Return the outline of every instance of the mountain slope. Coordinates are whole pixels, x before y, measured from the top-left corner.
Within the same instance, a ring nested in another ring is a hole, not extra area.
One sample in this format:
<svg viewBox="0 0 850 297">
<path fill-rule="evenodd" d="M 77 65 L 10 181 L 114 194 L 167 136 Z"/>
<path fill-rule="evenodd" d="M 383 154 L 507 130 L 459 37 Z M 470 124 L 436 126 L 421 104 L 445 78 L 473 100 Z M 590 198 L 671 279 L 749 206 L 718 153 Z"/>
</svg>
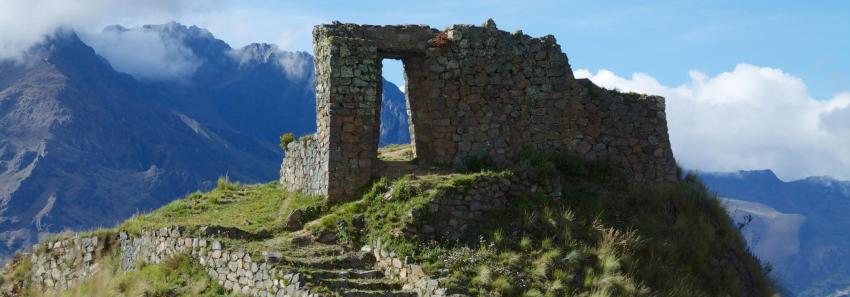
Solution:
<svg viewBox="0 0 850 297">
<path fill-rule="evenodd" d="M 850 226 L 847 216 L 850 211 L 850 182 L 840 181 L 826 177 L 812 177 L 800 180 L 786 182 L 781 180 L 770 170 L 742 171 L 731 173 L 712 173 L 702 174 L 703 179 L 708 187 L 722 197 L 726 197 L 763 204 L 785 214 L 801 217 L 803 221 L 794 237 L 786 238 L 782 243 L 789 244 L 799 240 L 799 250 L 779 258 L 773 257 L 771 263 L 787 289 L 798 296 L 825 296 L 850 287 L 850 259 L 850 237 L 846 231 Z M 761 225 L 757 222 L 751 226 L 744 227 L 744 233 L 752 232 L 756 238 L 763 238 L 775 225 Z M 759 256 L 771 258 L 768 254 Z"/>
<path fill-rule="evenodd" d="M 40 234 L 111 226 L 135 213 L 149 211 L 193 190 L 210 188 L 219 176 L 227 175 L 236 181 L 257 182 L 276 179 L 282 154 L 278 144 L 278 136 L 285 132 L 304 134 L 315 130 L 315 102 L 312 86 L 312 62 L 309 54 L 282 52 L 272 45 L 254 44 L 235 51 L 203 29 L 171 23 L 134 29 L 111 27 L 106 31 L 148 30 L 183 43 L 202 62 L 189 78 L 156 80 L 140 79 L 117 71 L 73 32 L 63 32 L 30 50 L 28 63 L 0 61 L 0 241 L 0 258 L 8 257 L 17 249 L 34 243 Z M 381 140 L 391 143 L 410 141 L 393 132 Z M 407 115 L 402 112 L 388 115 L 406 123 Z M 403 96 L 390 98 L 386 103 L 404 102 Z M 389 83 L 384 88 L 398 88 Z M 289 71 L 281 62 L 288 62 Z"/>
<path fill-rule="evenodd" d="M 130 76 L 115 72 L 73 33 L 65 33 L 54 38 L 45 46 L 42 60 L 5 88 L 0 95 L 3 127 L 0 132 L 5 159 L 4 179 L 15 176 L 9 186 L 4 183 L 2 236 L 7 245 L 1 250 L 7 255 L 20 245 L 32 243 L 37 232 L 54 232 L 69 228 L 87 228 L 112 225 L 136 212 L 160 205 L 192 188 L 205 187 L 220 174 L 227 172 L 239 180 L 258 180 L 264 177 L 255 168 L 273 170 L 275 166 L 248 152 L 229 149 L 214 139 L 197 132 L 185 123 L 187 118 L 157 105 L 148 103 L 137 95 L 139 87 Z"/>
</svg>

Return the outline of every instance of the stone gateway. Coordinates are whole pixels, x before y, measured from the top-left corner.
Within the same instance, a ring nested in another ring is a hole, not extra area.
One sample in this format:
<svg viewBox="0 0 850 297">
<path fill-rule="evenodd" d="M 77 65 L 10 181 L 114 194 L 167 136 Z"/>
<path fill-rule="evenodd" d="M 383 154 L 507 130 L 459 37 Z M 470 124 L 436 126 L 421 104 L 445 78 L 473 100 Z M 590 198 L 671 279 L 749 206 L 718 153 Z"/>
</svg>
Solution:
<svg viewBox="0 0 850 297">
<path fill-rule="evenodd" d="M 373 178 L 379 176 L 387 165 L 377 157 L 380 123 L 382 59 L 400 59 L 404 64 L 406 96 L 415 164 L 421 167 L 434 165 L 461 168 L 474 158 L 485 158 L 497 166 L 508 167 L 518 163 L 523 150 L 530 148 L 546 152 L 562 152 L 593 160 L 606 160 L 621 168 L 636 181 L 677 180 L 677 167 L 670 148 L 663 97 L 626 94 L 597 87 L 587 80 L 575 80 L 566 55 L 551 35 L 533 39 L 519 31 L 512 33 L 499 30 L 491 19 L 482 26 L 452 25 L 442 32 L 424 25 L 379 26 L 336 23 L 316 26 L 313 30 L 317 110 L 317 132 L 287 144 L 281 171 L 281 183 L 286 189 L 314 195 L 327 195 L 329 203 L 344 201 Z"/>
</svg>

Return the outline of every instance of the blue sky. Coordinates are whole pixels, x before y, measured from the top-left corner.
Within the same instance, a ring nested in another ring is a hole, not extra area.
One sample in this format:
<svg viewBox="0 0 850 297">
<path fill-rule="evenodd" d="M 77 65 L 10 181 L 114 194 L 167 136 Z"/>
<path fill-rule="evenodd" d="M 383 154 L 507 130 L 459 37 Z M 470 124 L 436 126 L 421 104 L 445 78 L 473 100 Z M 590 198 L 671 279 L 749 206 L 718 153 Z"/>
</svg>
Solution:
<svg viewBox="0 0 850 297">
<path fill-rule="evenodd" d="M 624 74 L 647 72 L 666 85 L 677 85 L 688 81 L 688 70 L 697 70 L 713 75 L 730 69 L 741 62 L 778 68 L 803 79 L 815 98 L 823 99 L 850 88 L 850 1 L 819 1 L 816 5 L 803 1 L 505 1 L 242 1 L 227 9 L 240 15 L 239 22 L 253 22 L 260 31 L 247 34 L 243 31 L 210 30 L 236 45 L 258 40 L 279 43 L 286 49 L 311 51 L 310 28 L 313 24 L 334 21 L 380 24 L 427 24 L 440 29 L 455 23 L 479 24 L 491 16 L 502 30 L 521 30 L 533 36 L 554 35 L 568 55 L 574 69 L 605 69 Z M 386 74 L 395 82 L 402 80 L 400 72 Z"/>
</svg>

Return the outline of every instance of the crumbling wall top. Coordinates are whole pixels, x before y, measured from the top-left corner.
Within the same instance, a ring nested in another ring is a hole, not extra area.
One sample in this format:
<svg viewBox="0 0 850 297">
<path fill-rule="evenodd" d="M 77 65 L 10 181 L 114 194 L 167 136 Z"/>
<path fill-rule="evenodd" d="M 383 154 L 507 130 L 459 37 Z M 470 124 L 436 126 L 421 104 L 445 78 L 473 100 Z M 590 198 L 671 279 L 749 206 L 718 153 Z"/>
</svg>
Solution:
<svg viewBox="0 0 850 297">
<path fill-rule="evenodd" d="M 364 39 L 375 43 L 382 55 L 387 58 L 397 58 L 412 54 L 423 54 L 429 48 L 429 42 L 439 31 L 426 25 L 391 25 L 387 26 L 367 25 L 334 22 L 334 23 L 315 26 L 313 32 L 314 40 L 318 40 L 332 36 L 357 39 Z"/>
</svg>

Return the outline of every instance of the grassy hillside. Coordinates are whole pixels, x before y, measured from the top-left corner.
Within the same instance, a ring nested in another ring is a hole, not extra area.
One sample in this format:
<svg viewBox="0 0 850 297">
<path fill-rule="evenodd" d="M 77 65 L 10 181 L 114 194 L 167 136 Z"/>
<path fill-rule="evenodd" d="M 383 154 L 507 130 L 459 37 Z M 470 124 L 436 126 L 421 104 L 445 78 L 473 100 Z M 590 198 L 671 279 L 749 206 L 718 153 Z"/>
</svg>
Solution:
<svg viewBox="0 0 850 297">
<path fill-rule="evenodd" d="M 444 188 L 467 187 L 485 175 L 511 175 L 511 171 L 424 176 L 393 181 L 380 180 L 359 200 L 338 207 L 328 215 L 306 226 L 317 233 L 334 227 L 346 235 L 340 237 L 355 246 L 379 237 L 394 250 L 423 263 L 430 274 L 444 277 L 453 292 L 484 296 L 771 296 L 772 285 L 759 262 L 747 249 L 744 241 L 716 198 L 692 175 L 682 181 L 648 185 L 631 185 L 616 171 L 604 164 L 583 161 L 561 156 L 548 156 L 529 152 L 525 158 L 537 177 L 552 175 L 562 177 L 563 199 L 556 200 L 540 195 L 525 195 L 504 208 L 487 213 L 457 241 L 426 241 L 401 231 L 413 212 L 420 211 Z M 357 228 L 357 221 L 365 221 L 362 228 Z M 339 225 L 349 226 L 341 231 Z"/>
<path fill-rule="evenodd" d="M 635 186 L 605 164 L 528 152 L 523 168 L 408 176 L 397 180 L 379 179 L 357 199 L 341 205 L 325 206 L 323 199 L 284 191 L 275 183 L 255 185 L 238 185 L 222 179 L 217 188 L 207 193 L 195 193 L 152 212 L 129 220 L 114 229 L 99 232 L 127 231 L 131 234 L 162 227 L 181 226 L 190 234 L 217 237 L 231 246 L 240 246 L 255 252 L 274 251 L 311 258 L 294 260 L 286 265 L 316 275 L 328 273 L 328 265 L 314 265 L 325 258 L 338 264 L 344 250 L 357 250 L 364 244 L 380 239 L 394 252 L 422 264 L 427 274 L 440 279 L 450 292 L 478 296 L 770 296 L 773 289 L 764 269 L 748 250 L 738 231 L 715 198 L 692 175 L 682 181 Z M 561 200 L 531 193 L 513 198 L 507 207 L 491 210 L 469 226 L 457 240 L 440 239 L 426 240 L 403 230 L 416 223 L 414 213 L 423 211 L 439 195 L 449 190 L 465 190 L 485 178 L 511 176 L 520 172 L 531 178 L 545 179 L 558 178 L 562 186 Z M 89 281 L 58 295 L 79 296 L 209 296 L 225 294 L 224 290 L 206 276 L 202 268 L 193 264 L 190 257 L 178 257 L 158 265 L 148 265 L 136 271 L 122 272 L 114 260 L 101 261 L 104 269 Z M 336 241 L 314 253 L 294 243 L 304 239 L 330 238 Z M 26 266 L 21 264 L 5 273 L 4 284 L 26 279 Z M 308 278 L 314 291 L 333 293 L 334 281 Z M 300 230 L 288 231 L 286 218 L 295 210 L 301 210 Z M 380 283 L 385 287 L 397 285 L 393 283 Z"/>
</svg>

